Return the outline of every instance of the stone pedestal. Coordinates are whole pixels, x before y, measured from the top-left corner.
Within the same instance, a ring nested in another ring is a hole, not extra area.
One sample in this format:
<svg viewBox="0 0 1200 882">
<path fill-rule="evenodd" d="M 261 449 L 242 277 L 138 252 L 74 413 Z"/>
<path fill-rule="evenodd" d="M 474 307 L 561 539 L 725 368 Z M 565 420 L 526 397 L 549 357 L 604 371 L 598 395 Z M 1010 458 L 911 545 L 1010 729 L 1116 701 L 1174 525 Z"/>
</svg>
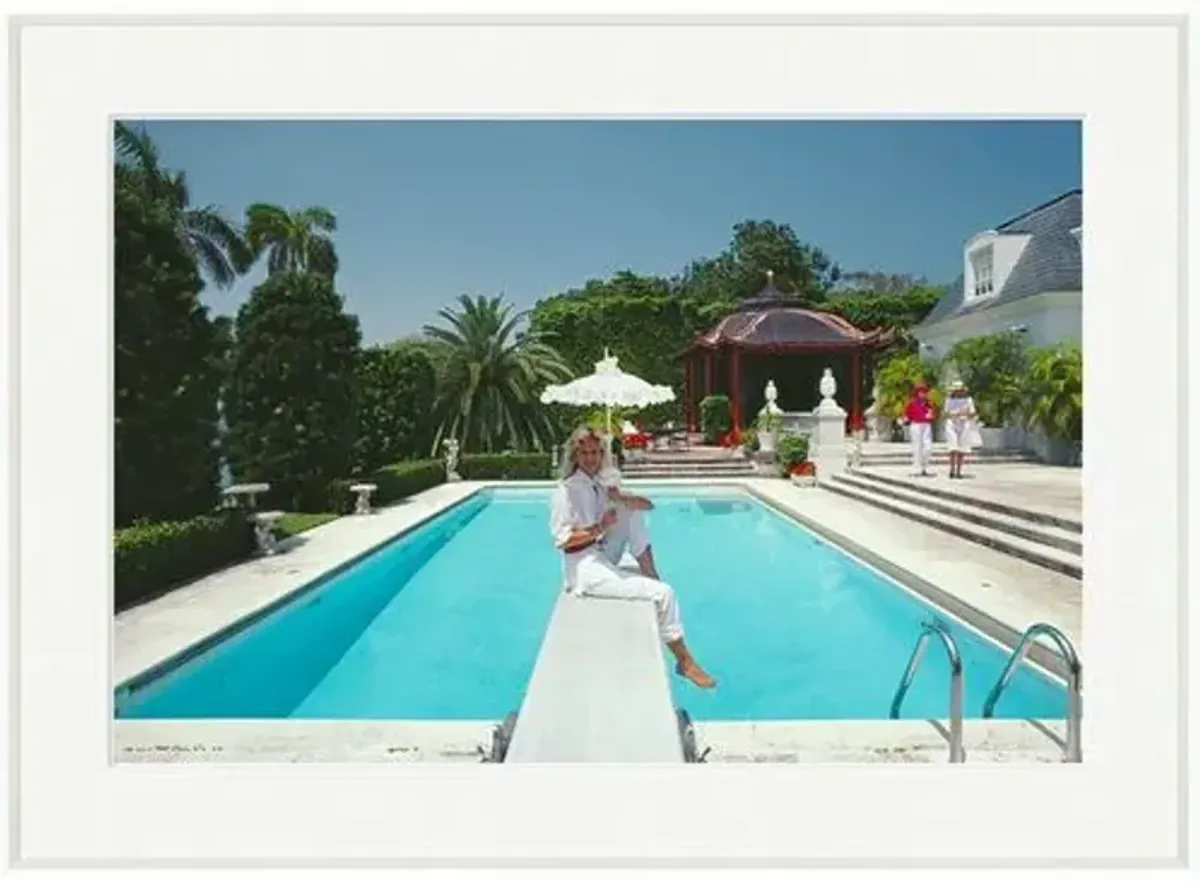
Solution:
<svg viewBox="0 0 1200 882">
<path fill-rule="evenodd" d="M 849 448 L 845 434 L 845 421 L 848 413 L 831 399 L 826 399 L 814 412 L 816 419 L 816 428 L 810 439 L 810 460 L 815 463 L 817 482 L 824 482 L 830 480 L 832 476 L 843 473 L 847 467 Z"/>
<path fill-rule="evenodd" d="M 813 413 L 816 423 L 810 442 L 809 459 L 815 464 L 817 483 L 823 483 L 846 471 L 849 449 L 845 429 L 846 411 L 838 405 L 835 399 L 836 386 L 830 369 L 826 369 L 820 385 L 822 400 Z"/>
</svg>

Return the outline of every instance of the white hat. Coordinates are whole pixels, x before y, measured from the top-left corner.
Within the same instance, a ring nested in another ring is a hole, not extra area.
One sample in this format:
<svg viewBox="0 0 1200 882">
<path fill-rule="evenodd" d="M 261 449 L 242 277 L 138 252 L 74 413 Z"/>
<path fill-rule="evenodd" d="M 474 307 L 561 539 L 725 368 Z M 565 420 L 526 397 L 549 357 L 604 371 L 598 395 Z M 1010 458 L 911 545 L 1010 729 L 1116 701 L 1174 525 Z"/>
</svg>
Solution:
<svg viewBox="0 0 1200 882">
<path fill-rule="evenodd" d="M 956 379 L 950 384 L 950 388 L 952 391 L 957 390 L 964 389 L 965 385 L 962 380 Z"/>
</svg>

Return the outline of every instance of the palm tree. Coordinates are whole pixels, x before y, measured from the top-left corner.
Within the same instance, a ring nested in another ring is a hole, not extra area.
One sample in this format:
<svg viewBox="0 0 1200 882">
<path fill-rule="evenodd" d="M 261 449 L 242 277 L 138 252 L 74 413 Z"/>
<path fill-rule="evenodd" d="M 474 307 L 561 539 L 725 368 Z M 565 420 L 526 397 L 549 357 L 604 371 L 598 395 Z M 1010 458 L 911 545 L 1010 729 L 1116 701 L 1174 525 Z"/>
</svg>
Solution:
<svg viewBox="0 0 1200 882">
<path fill-rule="evenodd" d="M 317 205 L 292 212 L 271 204 L 255 203 L 246 210 L 246 235 L 256 260 L 265 252 L 268 257 L 268 272 L 272 274 L 293 271 L 319 273 L 332 278 L 338 267 L 336 252 L 330 234 L 336 230 L 336 218 L 329 209 Z"/>
<path fill-rule="evenodd" d="M 177 215 L 177 235 L 195 259 L 203 274 L 219 288 L 228 288 L 238 276 L 249 268 L 253 255 L 239 230 L 225 218 L 220 209 L 212 205 L 196 208 L 190 207 L 190 193 L 185 173 L 165 170 L 161 167 L 156 146 L 144 130 L 119 121 L 115 125 L 116 174 L 118 186 L 135 187 L 150 200 L 162 199 Z"/>
<path fill-rule="evenodd" d="M 546 449 L 555 442 L 556 429 L 549 410 L 539 400 L 545 385 L 566 381 L 572 373 L 560 354 L 532 332 L 517 333 L 517 327 L 527 314 L 517 313 L 498 296 L 493 298 L 460 296 L 457 309 L 447 307 L 437 313 L 446 325 L 426 325 L 423 330 L 428 337 L 445 345 L 448 350 L 434 413 L 437 430 L 433 440 L 435 453 L 444 438 L 457 438 L 464 451 L 493 452 L 502 449 Z"/>
</svg>

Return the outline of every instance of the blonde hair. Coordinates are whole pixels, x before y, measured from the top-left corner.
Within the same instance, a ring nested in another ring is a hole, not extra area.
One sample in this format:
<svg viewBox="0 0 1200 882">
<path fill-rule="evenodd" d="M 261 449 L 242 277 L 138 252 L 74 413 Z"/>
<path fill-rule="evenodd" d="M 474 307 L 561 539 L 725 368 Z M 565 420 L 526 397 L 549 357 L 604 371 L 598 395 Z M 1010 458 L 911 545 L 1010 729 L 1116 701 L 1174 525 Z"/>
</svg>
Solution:
<svg viewBox="0 0 1200 882">
<path fill-rule="evenodd" d="M 593 428 L 586 425 L 581 425 L 574 430 L 567 439 L 562 450 L 560 478 L 564 480 L 572 475 L 578 468 L 577 454 L 579 449 L 589 440 L 593 440 L 603 449 L 603 437 Z"/>
</svg>

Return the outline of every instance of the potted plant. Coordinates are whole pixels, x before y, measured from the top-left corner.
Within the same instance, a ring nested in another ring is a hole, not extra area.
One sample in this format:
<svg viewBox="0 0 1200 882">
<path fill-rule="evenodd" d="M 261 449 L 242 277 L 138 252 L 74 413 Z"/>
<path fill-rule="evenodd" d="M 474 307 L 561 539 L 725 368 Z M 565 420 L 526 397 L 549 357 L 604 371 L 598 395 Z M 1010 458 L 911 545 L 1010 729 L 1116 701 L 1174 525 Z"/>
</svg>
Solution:
<svg viewBox="0 0 1200 882">
<path fill-rule="evenodd" d="M 761 452 L 766 454 L 775 453 L 775 441 L 782 426 L 782 414 L 765 409 L 757 417 L 755 426 L 758 436 L 758 445 Z"/>
<path fill-rule="evenodd" d="M 798 434 L 788 432 L 780 435 L 777 448 L 779 465 L 783 475 L 790 477 L 810 477 L 815 475 L 815 465 L 808 460 L 810 443 L 808 435 Z"/>
<path fill-rule="evenodd" d="M 699 407 L 700 411 L 701 427 L 706 443 L 712 445 L 719 445 L 723 437 L 731 430 L 732 420 L 729 398 L 724 395 L 717 394 L 708 396 L 701 400 Z"/>
</svg>

